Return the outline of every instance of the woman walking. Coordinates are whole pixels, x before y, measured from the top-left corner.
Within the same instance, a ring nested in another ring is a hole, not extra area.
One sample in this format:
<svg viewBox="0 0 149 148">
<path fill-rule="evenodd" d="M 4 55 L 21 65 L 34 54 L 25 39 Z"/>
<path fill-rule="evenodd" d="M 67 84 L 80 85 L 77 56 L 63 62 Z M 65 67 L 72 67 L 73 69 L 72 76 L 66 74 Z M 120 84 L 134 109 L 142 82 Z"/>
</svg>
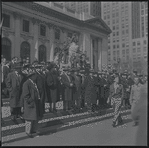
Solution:
<svg viewBox="0 0 149 148">
<path fill-rule="evenodd" d="M 113 105 L 114 113 L 113 123 L 112 126 L 114 127 L 123 122 L 122 121 L 122 120 L 120 112 L 122 104 L 123 98 L 123 86 L 124 85 L 120 84 L 120 79 L 118 74 L 115 74 L 115 77 L 114 82 L 110 87 L 110 91 L 109 100 L 113 101 Z"/>
</svg>

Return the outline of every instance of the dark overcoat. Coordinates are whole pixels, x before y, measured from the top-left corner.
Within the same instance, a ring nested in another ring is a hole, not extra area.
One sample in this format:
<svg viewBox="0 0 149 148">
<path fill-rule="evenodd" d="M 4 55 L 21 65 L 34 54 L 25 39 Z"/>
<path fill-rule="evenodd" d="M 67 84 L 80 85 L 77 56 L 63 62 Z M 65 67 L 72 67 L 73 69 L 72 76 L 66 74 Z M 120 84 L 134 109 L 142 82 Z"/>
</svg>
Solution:
<svg viewBox="0 0 149 148">
<path fill-rule="evenodd" d="M 7 78 L 6 83 L 8 89 L 10 93 L 9 92 L 10 98 L 10 107 L 21 107 L 20 104 L 20 100 L 22 87 L 21 83 L 23 79 L 23 77 L 21 74 L 19 79 L 18 77 L 17 77 L 15 73 L 16 72 L 13 72 L 9 73 Z"/>
<path fill-rule="evenodd" d="M 78 75 L 77 77 L 74 73 L 72 76 L 74 85 L 73 90 L 73 99 L 75 100 L 80 98 L 81 92 L 81 76 Z"/>
<path fill-rule="evenodd" d="M 126 90 L 127 88 L 128 90 L 129 85 L 128 87 L 128 83 L 126 79 L 125 78 L 121 78 L 121 83 L 123 86 L 124 94 L 123 98 L 126 99 L 128 98 L 128 94 Z"/>
<path fill-rule="evenodd" d="M 82 77 L 81 75 L 81 100 L 84 100 L 85 98 L 85 85 L 84 84 L 86 77 L 84 74 Z"/>
<path fill-rule="evenodd" d="M 47 74 L 46 78 L 47 88 L 47 93 L 48 99 L 50 103 L 54 103 L 60 101 L 60 82 L 58 78 L 58 74 L 56 72 L 54 73 L 49 71 Z"/>
<path fill-rule="evenodd" d="M 10 68 L 6 66 L 3 66 L 3 79 L 6 84 L 6 81 L 7 77 L 10 72 Z"/>
<path fill-rule="evenodd" d="M 30 80 L 28 79 L 23 85 L 23 92 L 21 98 L 21 106 L 25 107 L 24 108 L 24 115 L 23 115 L 25 120 L 38 120 L 42 119 L 44 112 L 42 104 L 42 100 L 40 99 L 39 101 L 38 97 L 38 93 L 37 90 Z"/>
<path fill-rule="evenodd" d="M 37 86 L 39 90 L 39 93 L 41 98 L 42 106 L 44 107 L 46 96 L 46 90 L 45 92 L 46 89 L 44 77 L 43 78 L 42 74 L 36 73 L 35 75 L 37 78 Z"/>
<path fill-rule="evenodd" d="M 107 81 L 103 78 L 101 78 L 101 82 L 100 86 L 101 90 L 100 88 L 101 92 L 101 98 L 106 98 L 106 87 L 103 85 L 107 85 Z"/>
<path fill-rule="evenodd" d="M 84 83 L 85 91 L 85 102 L 89 103 L 96 104 L 97 96 L 97 90 L 96 83 L 94 77 L 93 79 L 89 76 L 87 76 Z"/>
<path fill-rule="evenodd" d="M 97 99 L 100 100 L 101 98 L 101 79 L 98 75 L 97 80 L 98 84 L 97 89 L 97 94 L 98 92 L 97 96 Z"/>
<path fill-rule="evenodd" d="M 61 75 L 61 81 L 63 85 L 64 95 L 63 93 L 64 97 L 63 95 L 65 101 L 72 101 L 73 87 L 70 86 L 70 84 L 72 81 L 72 77 L 68 76 L 70 77 L 70 82 L 65 73 Z"/>
</svg>

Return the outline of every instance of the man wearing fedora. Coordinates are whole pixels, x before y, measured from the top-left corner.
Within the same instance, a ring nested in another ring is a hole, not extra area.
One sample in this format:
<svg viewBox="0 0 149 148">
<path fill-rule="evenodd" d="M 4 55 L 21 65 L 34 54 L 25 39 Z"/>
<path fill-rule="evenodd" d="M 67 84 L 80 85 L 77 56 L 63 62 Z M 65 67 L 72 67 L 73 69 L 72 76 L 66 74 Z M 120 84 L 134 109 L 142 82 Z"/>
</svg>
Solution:
<svg viewBox="0 0 149 148">
<path fill-rule="evenodd" d="M 21 69 L 22 67 L 20 66 L 20 62 L 19 62 L 15 65 L 14 70 L 14 71 L 8 74 L 8 76 L 6 82 L 7 87 L 9 91 L 10 99 L 11 116 L 11 118 L 12 120 L 16 120 L 17 117 L 22 118 L 21 113 L 21 107 L 20 103 L 21 91 L 22 87 L 21 89 L 21 84 L 23 77 L 21 73 Z"/>
<path fill-rule="evenodd" d="M 38 121 L 42 119 L 44 112 L 43 106 L 39 90 L 37 86 L 37 82 L 38 76 L 37 78 L 36 73 L 33 68 L 32 70 L 33 67 L 29 67 L 32 69 L 28 75 L 28 79 L 27 80 L 23 85 L 23 90 L 21 98 L 21 103 L 22 109 L 24 113 L 25 125 L 25 131 L 27 135 L 31 138 L 33 138 L 33 134 L 38 134 Z"/>
</svg>

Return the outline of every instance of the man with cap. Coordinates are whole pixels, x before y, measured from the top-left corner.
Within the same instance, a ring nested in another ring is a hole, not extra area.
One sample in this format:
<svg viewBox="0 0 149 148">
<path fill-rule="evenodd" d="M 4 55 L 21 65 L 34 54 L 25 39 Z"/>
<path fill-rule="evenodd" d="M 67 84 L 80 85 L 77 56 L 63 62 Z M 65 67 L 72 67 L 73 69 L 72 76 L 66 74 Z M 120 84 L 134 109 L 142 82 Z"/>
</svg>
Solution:
<svg viewBox="0 0 149 148">
<path fill-rule="evenodd" d="M 43 104 L 41 99 L 39 90 L 37 86 L 37 82 L 38 76 L 37 78 L 36 73 L 33 69 L 31 72 L 31 69 L 29 75 L 28 73 L 28 77 L 27 81 L 23 84 L 23 90 L 21 98 L 21 103 L 22 109 L 24 113 L 25 125 L 25 131 L 27 135 L 31 138 L 33 138 L 33 134 L 38 134 L 38 121 L 42 119 L 44 113 Z"/>
<path fill-rule="evenodd" d="M 64 98 L 63 103 L 63 107 L 64 107 L 63 109 L 64 111 L 69 110 L 72 108 L 72 100 L 73 102 L 72 98 L 74 86 L 73 80 L 71 74 L 71 70 L 67 68 L 66 70 L 66 68 L 62 70 L 64 71 L 63 74 L 61 76 L 61 81 L 64 87 L 64 96 L 63 100 Z"/>
<path fill-rule="evenodd" d="M 137 75 L 139 76 L 140 83 L 143 85 L 144 84 L 143 75 L 141 74 Z"/>
<path fill-rule="evenodd" d="M 47 67 L 48 71 L 46 75 L 46 83 L 47 87 L 46 92 L 47 90 L 47 96 L 49 100 L 50 106 L 50 112 L 57 112 L 56 107 L 56 102 L 60 101 L 60 86 L 59 86 L 60 84 L 59 75 L 56 69 L 55 70 L 55 65 L 54 63 L 50 63 L 52 64 Z"/>
<path fill-rule="evenodd" d="M 95 80 L 93 76 L 94 71 L 92 68 L 89 72 L 89 76 L 87 76 L 85 80 L 83 86 L 84 84 L 85 90 L 85 102 L 87 103 L 87 107 L 89 112 L 94 112 L 95 110 L 93 104 L 96 104 L 97 94 L 97 89 Z"/>
<path fill-rule="evenodd" d="M 19 62 L 17 63 L 16 64 L 14 68 L 14 71 L 8 74 L 8 76 L 6 82 L 7 87 L 9 91 L 10 99 L 11 116 L 11 119 L 15 121 L 17 117 L 22 118 L 21 113 L 21 108 L 20 101 L 21 93 L 22 87 L 21 89 L 21 84 L 23 77 L 21 73 L 21 68 L 23 67 L 21 67 Z"/>
</svg>

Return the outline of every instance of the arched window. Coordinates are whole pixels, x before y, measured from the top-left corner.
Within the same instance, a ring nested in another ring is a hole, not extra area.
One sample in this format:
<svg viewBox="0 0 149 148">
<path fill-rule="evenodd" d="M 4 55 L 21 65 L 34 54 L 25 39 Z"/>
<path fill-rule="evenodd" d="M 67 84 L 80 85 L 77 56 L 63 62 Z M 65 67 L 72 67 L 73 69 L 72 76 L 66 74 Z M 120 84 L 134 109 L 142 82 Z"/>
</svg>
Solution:
<svg viewBox="0 0 149 148">
<path fill-rule="evenodd" d="M 21 60 L 24 61 L 29 60 L 30 63 L 30 44 L 28 42 L 24 41 L 21 45 L 20 54 Z"/>
<path fill-rule="evenodd" d="M 2 55 L 7 59 L 5 60 L 11 61 L 11 41 L 7 38 L 2 38 Z"/>
<path fill-rule="evenodd" d="M 40 45 L 39 48 L 39 54 L 38 52 L 39 59 L 39 63 L 44 61 L 45 63 L 46 61 L 46 47 L 44 45 Z"/>
</svg>

